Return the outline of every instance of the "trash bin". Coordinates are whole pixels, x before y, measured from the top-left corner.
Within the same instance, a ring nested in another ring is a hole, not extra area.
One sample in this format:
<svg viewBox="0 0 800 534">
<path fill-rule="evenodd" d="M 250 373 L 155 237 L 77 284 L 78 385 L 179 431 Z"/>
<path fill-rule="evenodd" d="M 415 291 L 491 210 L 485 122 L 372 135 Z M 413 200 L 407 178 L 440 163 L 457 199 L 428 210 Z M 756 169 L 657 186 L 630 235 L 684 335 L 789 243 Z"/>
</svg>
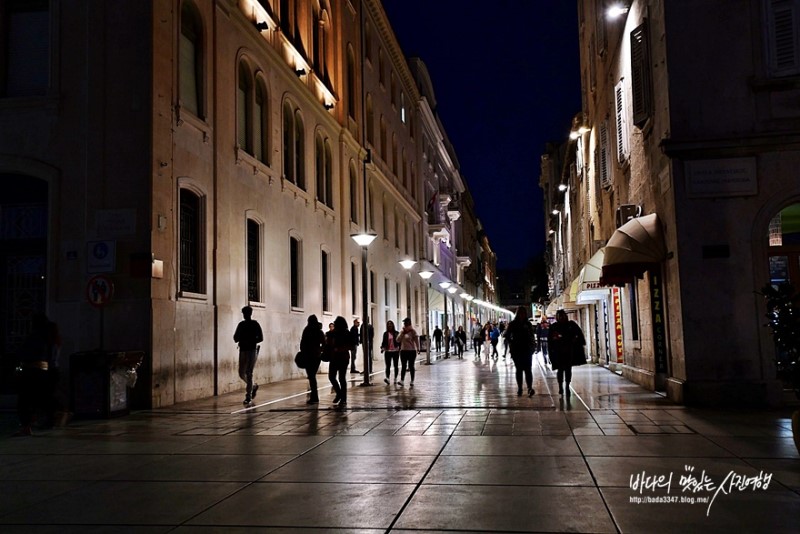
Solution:
<svg viewBox="0 0 800 534">
<path fill-rule="evenodd" d="M 143 361 L 144 351 L 111 352 L 107 351 L 87 351 L 75 353 L 70 356 L 70 403 L 73 416 L 79 418 L 105 418 L 121 416 L 129 413 L 128 392 L 135 384 L 137 376 L 136 371 Z"/>
<path fill-rule="evenodd" d="M 420 352 L 427 352 L 428 350 L 428 339 L 426 335 L 420 335 L 419 338 Z"/>
</svg>

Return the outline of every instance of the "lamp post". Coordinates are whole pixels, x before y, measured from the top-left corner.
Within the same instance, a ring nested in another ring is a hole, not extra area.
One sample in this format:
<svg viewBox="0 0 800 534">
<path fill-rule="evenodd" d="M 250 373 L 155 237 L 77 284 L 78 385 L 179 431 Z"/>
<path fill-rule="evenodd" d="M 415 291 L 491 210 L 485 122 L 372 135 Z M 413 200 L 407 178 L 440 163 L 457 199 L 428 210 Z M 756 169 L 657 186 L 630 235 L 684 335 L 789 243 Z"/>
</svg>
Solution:
<svg viewBox="0 0 800 534">
<path fill-rule="evenodd" d="M 426 269 L 419 271 L 418 275 L 425 281 L 425 293 L 424 298 L 425 304 L 423 333 L 426 337 L 427 342 L 426 359 L 425 364 L 430 366 L 431 362 L 430 356 L 431 350 L 430 346 L 431 342 L 429 334 L 428 322 L 429 318 L 428 285 L 427 281 L 434 275 L 433 271 Z"/>
<path fill-rule="evenodd" d="M 406 271 L 408 276 L 407 288 L 406 311 L 407 316 L 411 318 L 411 269 L 417 262 L 411 259 L 405 259 L 398 262 Z"/>
<path fill-rule="evenodd" d="M 444 304 L 444 319 L 443 319 L 445 327 L 449 332 L 448 313 L 448 303 L 447 292 L 442 292 Z M 449 358 L 449 335 L 445 340 L 445 358 Z M 445 281 L 438 284 L 442 289 L 447 290 L 452 285 L 449 281 Z"/>
<path fill-rule="evenodd" d="M 370 386 L 370 328 L 368 298 L 368 272 L 367 268 L 368 254 L 368 247 L 377 236 L 375 232 L 368 231 L 367 214 L 368 207 L 367 196 L 367 164 L 371 162 L 371 153 L 368 148 L 363 163 L 363 183 L 364 205 L 362 232 L 356 234 L 352 234 L 351 237 L 362 249 L 362 313 L 362 331 L 361 335 L 363 356 L 363 371 L 364 380 L 361 386 Z"/>
</svg>

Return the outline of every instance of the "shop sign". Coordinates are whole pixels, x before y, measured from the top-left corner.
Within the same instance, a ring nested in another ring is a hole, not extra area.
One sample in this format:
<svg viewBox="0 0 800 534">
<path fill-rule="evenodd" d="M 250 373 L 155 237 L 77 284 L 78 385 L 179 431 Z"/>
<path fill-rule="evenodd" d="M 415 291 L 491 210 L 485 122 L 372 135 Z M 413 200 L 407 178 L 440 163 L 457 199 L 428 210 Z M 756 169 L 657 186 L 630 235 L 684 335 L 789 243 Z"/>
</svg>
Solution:
<svg viewBox="0 0 800 534">
<path fill-rule="evenodd" d="M 623 343 L 622 320 L 620 290 L 618 287 L 612 287 L 612 300 L 615 336 L 616 358 L 616 363 L 623 363 Z"/>
<path fill-rule="evenodd" d="M 651 272 L 650 281 L 651 309 L 652 313 L 653 337 L 654 347 L 655 367 L 656 373 L 667 373 L 667 350 L 666 337 L 665 316 L 663 302 L 663 292 L 661 280 L 660 271 L 657 269 Z"/>
</svg>

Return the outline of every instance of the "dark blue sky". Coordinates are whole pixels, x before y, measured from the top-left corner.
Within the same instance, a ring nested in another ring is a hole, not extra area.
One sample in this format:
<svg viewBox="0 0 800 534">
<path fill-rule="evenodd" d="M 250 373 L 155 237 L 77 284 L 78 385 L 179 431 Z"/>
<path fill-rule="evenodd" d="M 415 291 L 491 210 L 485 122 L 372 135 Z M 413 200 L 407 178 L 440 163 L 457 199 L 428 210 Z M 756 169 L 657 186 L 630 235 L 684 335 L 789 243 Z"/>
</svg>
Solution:
<svg viewBox="0 0 800 534">
<path fill-rule="evenodd" d="M 567 137 L 572 118 L 580 109 L 580 84 L 576 1 L 572 0 L 496 0 L 482 4 L 453 0 L 383 0 L 384 7 L 405 55 L 421 57 L 429 69 L 438 103 L 438 112 L 455 150 L 464 176 L 474 197 L 478 216 L 486 229 L 501 269 L 522 267 L 533 256 L 542 252 L 545 240 L 541 190 L 538 186 L 540 157 L 548 141 L 564 141 Z"/>
</svg>

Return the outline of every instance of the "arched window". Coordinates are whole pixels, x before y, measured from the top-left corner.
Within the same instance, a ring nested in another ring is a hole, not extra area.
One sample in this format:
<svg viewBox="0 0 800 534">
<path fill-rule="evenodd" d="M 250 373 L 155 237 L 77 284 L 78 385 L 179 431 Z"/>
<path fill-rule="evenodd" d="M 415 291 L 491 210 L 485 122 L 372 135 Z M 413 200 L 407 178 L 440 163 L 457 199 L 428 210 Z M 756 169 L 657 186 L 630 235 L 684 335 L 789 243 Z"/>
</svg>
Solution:
<svg viewBox="0 0 800 534">
<path fill-rule="evenodd" d="M 770 222 L 768 233 L 768 243 L 770 283 L 776 286 L 782 283 L 789 283 L 796 287 L 800 286 L 800 202 L 782 209 Z"/>
<path fill-rule="evenodd" d="M 374 145 L 374 111 L 373 106 L 372 95 L 368 93 L 366 97 L 366 120 L 367 142 L 372 145 Z"/>
<path fill-rule="evenodd" d="M 346 74 L 347 84 L 347 102 L 348 108 L 347 112 L 349 117 L 355 119 L 356 115 L 356 72 L 355 57 L 352 45 L 348 43 L 347 52 L 347 70 Z"/>
<path fill-rule="evenodd" d="M 397 138 L 396 134 L 393 134 L 392 139 L 392 152 L 391 156 L 392 160 L 392 171 L 397 178 L 399 176 L 398 171 L 399 166 L 398 165 L 398 145 Z"/>
<path fill-rule="evenodd" d="M 402 156 L 402 165 L 401 169 L 402 183 L 405 188 L 408 188 L 408 174 L 407 176 L 408 168 L 406 151 L 407 150 L 403 149 Z"/>
<path fill-rule="evenodd" d="M 267 91 L 263 80 L 257 80 L 256 85 L 253 125 L 253 139 L 254 157 L 265 164 L 269 164 L 270 153 L 269 146 L 269 103 Z"/>
<path fill-rule="evenodd" d="M 295 161 L 295 167 L 296 185 L 302 189 L 306 189 L 305 170 L 304 127 L 303 121 L 299 111 L 296 109 L 294 117 L 294 143 L 295 149 L 294 153 Z"/>
<path fill-rule="evenodd" d="M 330 10 L 329 6 L 325 0 L 314 3 L 313 12 L 312 45 L 314 67 L 319 77 L 327 83 L 329 79 L 327 63 L 331 37 Z"/>
<path fill-rule="evenodd" d="M 385 73 L 384 56 L 382 48 L 379 48 L 378 57 L 378 69 L 379 83 L 383 88 L 385 85 Z"/>
<path fill-rule="evenodd" d="M 179 95 L 181 107 L 199 117 L 203 115 L 202 98 L 203 81 L 202 74 L 202 60 L 203 56 L 202 25 L 201 18 L 196 8 L 192 2 L 184 1 L 181 7 L 181 17 L 180 21 L 181 31 L 179 49 Z"/>
<path fill-rule="evenodd" d="M 392 106 L 396 108 L 396 95 L 397 87 L 396 78 L 394 72 L 390 72 L 390 101 Z"/>
<path fill-rule="evenodd" d="M 358 223 L 358 184 L 356 167 L 353 161 L 351 160 L 349 168 L 349 180 L 350 202 L 350 220 L 355 223 Z"/>
<path fill-rule="evenodd" d="M 295 184 L 302 189 L 306 190 L 305 169 L 305 160 L 304 127 L 302 118 L 299 111 L 294 108 L 288 100 L 284 103 L 283 110 L 283 171 L 285 179 Z"/>
<path fill-rule="evenodd" d="M 386 161 L 388 156 L 387 147 L 387 139 L 386 124 L 385 120 L 383 116 L 381 116 L 380 121 L 380 155 L 383 160 Z"/>
<path fill-rule="evenodd" d="M 284 178 L 288 181 L 295 183 L 294 152 L 294 112 L 288 100 L 283 107 L 283 168 Z"/>
<path fill-rule="evenodd" d="M 316 197 L 319 201 L 332 209 L 333 205 L 332 182 L 333 184 L 332 171 L 333 167 L 332 162 L 332 152 L 329 141 L 323 138 L 321 134 L 317 134 L 315 141 L 315 158 L 316 190 Z"/>
<path fill-rule="evenodd" d="M 365 59 L 371 63 L 372 61 L 372 31 L 371 27 L 368 22 L 365 22 L 365 26 L 364 49 Z"/>
<path fill-rule="evenodd" d="M 294 20 L 293 20 L 295 0 L 280 0 L 280 26 L 283 33 L 290 37 L 294 36 Z"/>
<path fill-rule="evenodd" d="M 252 133 L 252 113 L 251 109 L 252 95 L 252 83 L 249 71 L 245 62 L 241 61 L 239 64 L 238 75 L 238 81 L 236 105 L 237 119 L 237 142 L 238 146 L 249 154 L 253 154 Z"/>
</svg>

